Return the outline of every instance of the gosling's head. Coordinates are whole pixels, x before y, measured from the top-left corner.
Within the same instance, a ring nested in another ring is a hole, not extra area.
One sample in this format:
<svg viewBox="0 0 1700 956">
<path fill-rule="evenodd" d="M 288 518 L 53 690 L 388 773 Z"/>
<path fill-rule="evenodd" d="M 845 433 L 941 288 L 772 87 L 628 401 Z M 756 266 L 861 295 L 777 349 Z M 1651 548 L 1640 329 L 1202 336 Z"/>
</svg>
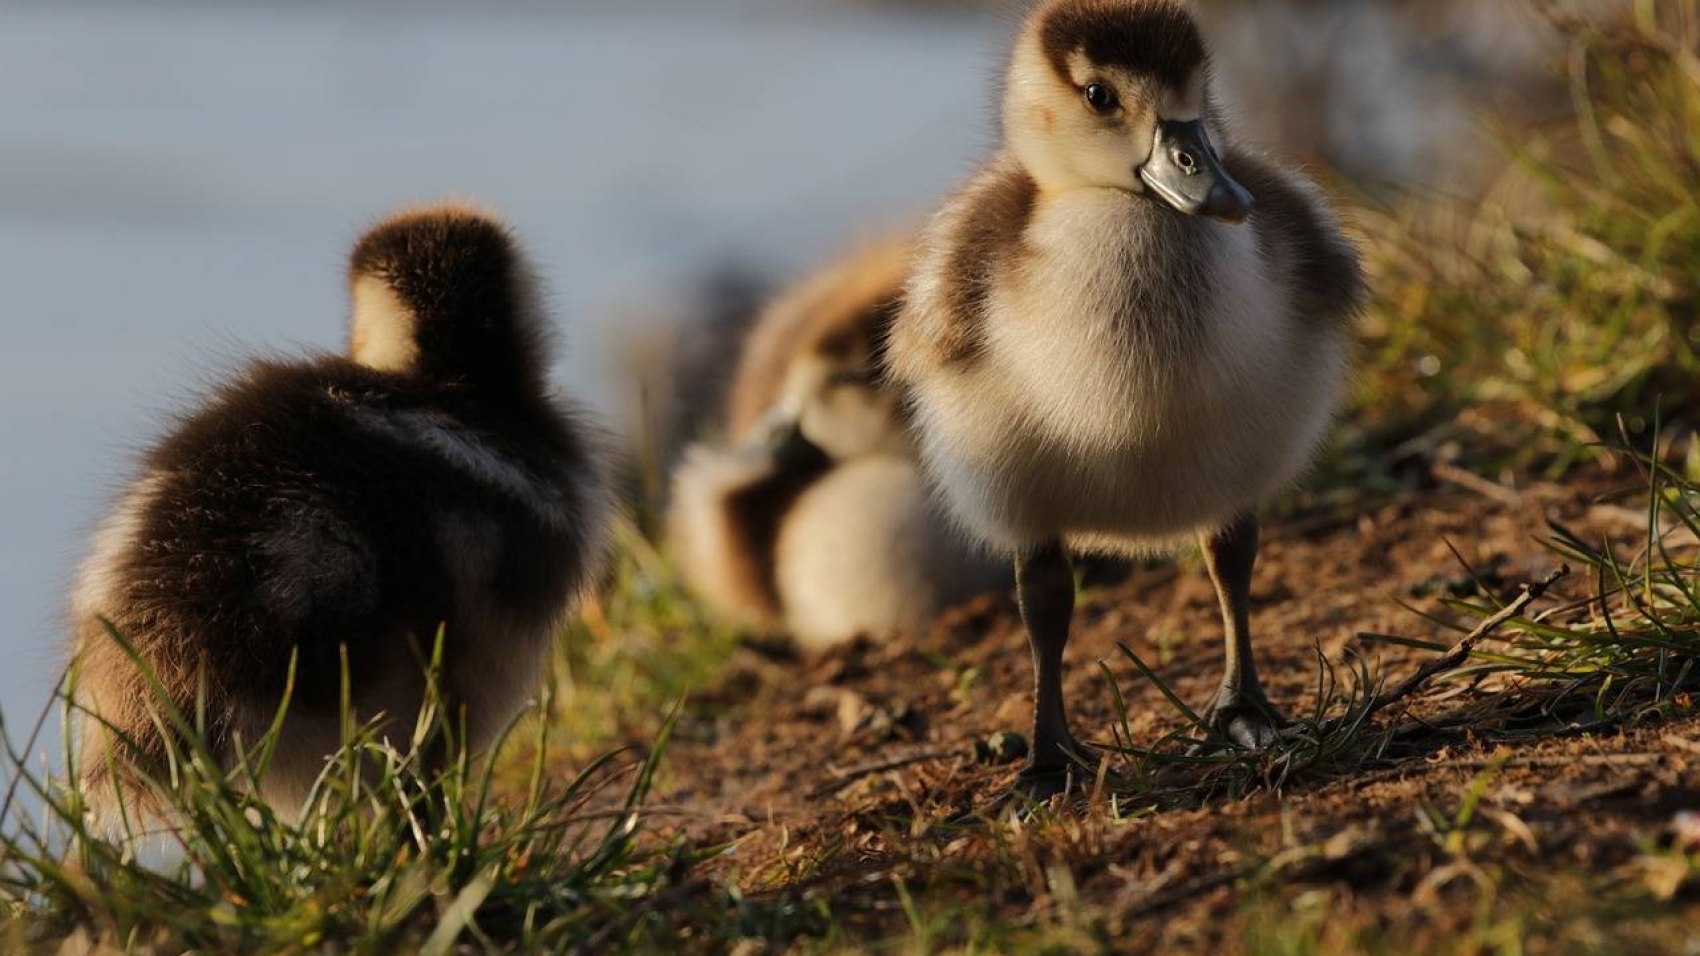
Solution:
<svg viewBox="0 0 1700 956">
<path fill-rule="evenodd" d="M 893 234 L 865 243 L 812 278 L 774 306 L 776 313 L 794 309 L 806 314 L 793 337 L 795 344 L 778 385 L 773 411 L 777 419 L 794 422 L 800 436 L 832 460 L 843 461 L 871 454 L 907 454 L 910 447 L 899 392 L 884 379 L 885 352 L 890 331 L 900 309 L 902 293 L 914 252 L 914 238 L 907 234 Z"/>
<path fill-rule="evenodd" d="M 535 283 L 513 237 L 502 223 L 482 212 L 458 205 L 440 205 L 396 214 L 369 230 L 358 242 L 350 256 L 349 277 L 352 304 L 350 351 L 353 361 L 375 369 L 523 395 L 539 394 L 546 374 L 542 320 L 535 301 Z"/>
<path fill-rule="evenodd" d="M 1031 15 L 1020 34 L 1009 66 L 1004 107 L 1004 133 L 1007 146 L 1045 191 L 1097 186 L 1147 195 L 1182 213 L 1238 222 L 1248 215 L 1253 199 L 1225 170 L 1211 138 L 1224 135 L 1212 118 L 1208 53 L 1195 19 L 1183 0 L 1048 0 Z"/>
<path fill-rule="evenodd" d="M 886 330 L 897 306 L 894 298 L 866 305 L 857 324 L 824 329 L 789 369 L 781 393 L 780 408 L 791 410 L 802 436 L 832 459 L 841 461 L 876 453 L 903 453 L 909 446 L 898 393 L 882 381 L 882 355 Z"/>
</svg>

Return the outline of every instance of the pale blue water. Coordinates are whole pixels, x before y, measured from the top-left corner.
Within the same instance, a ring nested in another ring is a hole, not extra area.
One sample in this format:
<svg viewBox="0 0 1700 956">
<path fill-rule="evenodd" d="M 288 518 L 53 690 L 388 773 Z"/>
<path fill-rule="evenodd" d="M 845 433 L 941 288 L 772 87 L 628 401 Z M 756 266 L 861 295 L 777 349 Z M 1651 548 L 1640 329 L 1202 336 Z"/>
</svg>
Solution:
<svg viewBox="0 0 1700 956">
<path fill-rule="evenodd" d="M 568 390 L 609 405 L 618 390 L 610 361 L 625 303 L 676 300 L 705 269 L 728 260 L 796 267 L 833 249 L 849 232 L 920 209 L 962 175 L 985 140 L 989 72 L 1005 26 L 989 17 L 797 10 L 797 3 L 604 3 L 474 14 L 417 6 L 0 4 L 0 609 L 0 708 L 14 728 L 34 717 L 58 668 L 58 613 L 85 536 L 125 474 L 132 451 L 160 430 L 167 414 L 238 355 L 300 343 L 337 348 L 343 332 L 342 254 L 360 228 L 389 206 L 453 194 L 484 200 L 505 213 L 526 238 L 549 287 L 571 352 L 557 375 Z"/>
</svg>

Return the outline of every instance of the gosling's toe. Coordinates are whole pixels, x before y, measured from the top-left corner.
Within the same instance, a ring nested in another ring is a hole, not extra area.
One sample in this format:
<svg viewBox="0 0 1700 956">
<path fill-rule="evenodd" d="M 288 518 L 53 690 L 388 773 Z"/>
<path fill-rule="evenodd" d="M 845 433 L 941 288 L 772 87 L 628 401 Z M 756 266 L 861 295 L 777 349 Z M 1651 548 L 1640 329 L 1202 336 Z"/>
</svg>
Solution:
<svg viewBox="0 0 1700 956">
<path fill-rule="evenodd" d="M 1293 722 L 1261 694 L 1223 688 L 1200 715 L 1201 722 L 1210 730 L 1213 740 L 1193 746 L 1190 752 L 1195 755 L 1222 749 L 1222 743 L 1249 750 L 1263 750 L 1274 746 L 1291 733 Z"/>
</svg>

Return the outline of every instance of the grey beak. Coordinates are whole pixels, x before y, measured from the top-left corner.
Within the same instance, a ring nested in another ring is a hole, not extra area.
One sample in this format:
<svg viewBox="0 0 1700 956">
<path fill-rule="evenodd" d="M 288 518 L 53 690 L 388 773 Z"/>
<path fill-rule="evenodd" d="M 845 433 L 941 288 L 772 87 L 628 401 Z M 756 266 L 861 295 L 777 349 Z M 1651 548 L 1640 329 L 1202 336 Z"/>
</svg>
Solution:
<svg viewBox="0 0 1700 956">
<path fill-rule="evenodd" d="M 745 453 L 783 468 L 810 469 L 828 464 L 827 454 L 806 437 L 802 429 L 800 418 L 790 409 L 776 407 L 754 426 L 752 437 L 746 442 Z"/>
<path fill-rule="evenodd" d="M 1158 121 L 1152 155 L 1137 172 L 1142 182 L 1167 204 L 1186 215 L 1201 215 L 1232 223 L 1242 222 L 1250 213 L 1254 200 L 1250 193 L 1226 172 L 1209 141 L 1202 120 L 1188 122 Z"/>
</svg>

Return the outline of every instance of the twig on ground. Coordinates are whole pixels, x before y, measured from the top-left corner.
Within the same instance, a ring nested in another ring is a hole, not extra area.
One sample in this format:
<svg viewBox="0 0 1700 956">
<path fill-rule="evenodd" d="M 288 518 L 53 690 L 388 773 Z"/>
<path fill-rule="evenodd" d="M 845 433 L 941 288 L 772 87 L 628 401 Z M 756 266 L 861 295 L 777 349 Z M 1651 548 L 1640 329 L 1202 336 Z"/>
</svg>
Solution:
<svg viewBox="0 0 1700 956">
<path fill-rule="evenodd" d="M 876 763 L 860 765 L 842 769 L 828 767 L 829 772 L 839 779 L 817 788 L 810 793 L 811 799 L 829 795 L 845 788 L 858 779 L 915 764 L 964 756 L 964 752 L 958 749 L 926 751 L 899 758 Z"/>
<path fill-rule="evenodd" d="M 1690 754 L 1700 755 L 1700 743 L 1683 737 L 1675 733 L 1671 733 L 1664 736 L 1664 742 L 1677 749 Z"/>
<path fill-rule="evenodd" d="M 1642 766 L 1655 765 L 1671 759 L 1671 754 L 1653 752 L 1636 753 L 1513 757 L 1506 759 L 1450 759 L 1434 761 L 1408 760 L 1358 776 L 1343 779 L 1343 784 L 1354 791 L 1380 783 L 1445 770 L 1478 771 L 1489 767 L 1528 768 L 1563 766 Z M 1664 740 L 1680 749 L 1694 747 L 1690 752 L 1700 753 L 1700 747 L 1670 735 Z"/>
<path fill-rule="evenodd" d="M 1623 753 L 1619 754 L 1600 754 L 1514 757 L 1500 760 L 1488 759 L 1478 759 L 1451 761 L 1434 764 L 1438 768 L 1479 770 L 1491 767 L 1532 767 L 1609 766 L 1643 766 L 1661 763 L 1669 759 L 1670 755 L 1661 753 Z"/>
<path fill-rule="evenodd" d="M 1442 462 L 1435 462 L 1430 465 L 1430 473 L 1439 480 L 1462 487 L 1495 501 L 1512 506 L 1520 506 L 1523 502 L 1523 497 L 1518 491 L 1459 467 Z"/>
<path fill-rule="evenodd" d="M 1477 644 L 1506 623 L 1520 615 L 1532 602 L 1542 597 L 1551 586 L 1571 572 L 1567 564 L 1548 574 L 1543 580 L 1527 585 L 1522 592 L 1502 609 L 1486 619 L 1439 657 L 1424 664 L 1410 677 L 1389 693 L 1378 696 L 1368 704 L 1360 719 L 1366 719 L 1393 705 L 1410 698 L 1419 692 L 1437 675 L 1457 668 L 1467 661 Z"/>
<path fill-rule="evenodd" d="M 1262 862 L 1229 867 L 1178 885 L 1166 884 L 1157 888 L 1127 912 L 1130 918 L 1148 917 L 1180 903 L 1221 887 L 1260 877 L 1291 882 L 1311 879 L 1351 859 L 1388 847 L 1394 841 L 1382 832 L 1365 833 L 1348 827 L 1322 843 L 1285 850 Z"/>
<path fill-rule="evenodd" d="M 1241 866 L 1215 872 L 1180 885 L 1168 887 L 1152 894 L 1136 905 L 1130 907 L 1127 914 L 1129 918 L 1138 919 L 1153 915 L 1186 900 L 1193 899 L 1204 893 L 1235 883 L 1255 872 L 1255 866 Z"/>
</svg>

